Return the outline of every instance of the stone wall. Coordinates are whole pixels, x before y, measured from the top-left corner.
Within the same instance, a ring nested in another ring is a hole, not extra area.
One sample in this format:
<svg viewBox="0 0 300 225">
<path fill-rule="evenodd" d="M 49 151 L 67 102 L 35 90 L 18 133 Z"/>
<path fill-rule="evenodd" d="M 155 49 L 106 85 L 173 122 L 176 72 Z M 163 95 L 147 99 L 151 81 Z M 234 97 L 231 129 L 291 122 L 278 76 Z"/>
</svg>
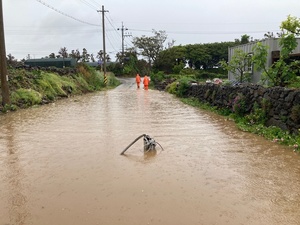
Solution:
<svg viewBox="0 0 300 225">
<path fill-rule="evenodd" d="M 220 108 L 227 108 L 233 111 L 233 105 L 237 96 L 243 96 L 246 104 L 244 106 L 246 114 L 249 114 L 253 109 L 255 102 L 259 105 L 258 106 L 265 109 L 267 118 L 267 127 L 272 125 L 277 126 L 284 130 L 287 130 L 293 133 L 299 133 L 300 125 L 300 90 L 289 89 L 281 87 L 265 88 L 259 85 L 245 85 L 229 86 L 210 84 L 197 85 L 195 84 L 190 86 L 186 97 L 196 97 L 202 102 L 206 102 L 213 106 L 216 106 Z"/>
</svg>

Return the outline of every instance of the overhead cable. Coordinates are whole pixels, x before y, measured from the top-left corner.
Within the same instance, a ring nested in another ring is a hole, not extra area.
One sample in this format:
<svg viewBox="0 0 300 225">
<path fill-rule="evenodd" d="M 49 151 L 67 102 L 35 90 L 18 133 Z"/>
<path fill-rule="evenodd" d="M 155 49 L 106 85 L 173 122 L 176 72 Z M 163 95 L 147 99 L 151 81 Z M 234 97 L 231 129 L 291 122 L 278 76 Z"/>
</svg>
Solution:
<svg viewBox="0 0 300 225">
<path fill-rule="evenodd" d="M 90 25 L 94 26 L 101 27 L 101 25 L 95 24 L 90 23 L 76 18 L 65 13 L 57 9 L 52 6 L 49 5 L 41 0 L 35 0 L 38 2 L 51 9 L 61 14 L 62 15 L 63 15 L 79 22 Z"/>
</svg>

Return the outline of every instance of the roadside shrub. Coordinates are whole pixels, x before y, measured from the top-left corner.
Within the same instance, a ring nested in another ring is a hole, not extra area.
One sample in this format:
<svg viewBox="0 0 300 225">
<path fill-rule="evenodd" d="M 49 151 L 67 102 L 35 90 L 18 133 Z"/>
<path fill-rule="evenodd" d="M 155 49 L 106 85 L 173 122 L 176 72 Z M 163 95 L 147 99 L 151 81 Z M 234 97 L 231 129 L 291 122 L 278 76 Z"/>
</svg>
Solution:
<svg viewBox="0 0 300 225">
<path fill-rule="evenodd" d="M 60 77 L 62 81 L 62 89 L 69 94 L 79 94 L 80 92 L 77 88 L 75 84 L 74 83 L 73 79 L 70 79 L 72 78 L 61 76 L 63 77 Z"/>
<path fill-rule="evenodd" d="M 177 94 L 175 94 L 179 97 L 185 97 L 187 94 L 188 90 L 190 86 L 191 81 L 195 80 L 190 77 L 183 77 L 178 80 Z"/>
<path fill-rule="evenodd" d="M 178 82 L 176 81 L 174 82 L 170 83 L 172 84 L 167 85 L 166 90 L 168 93 L 176 95 L 177 93 L 177 86 Z"/>
<path fill-rule="evenodd" d="M 80 75 L 75 76 L 73 79 L 74 82 L 76 86 L 78 91 L 82 92 L 86 92 L 90 91 L 90 88 L 88 84 L 84 78 L 83 79 L 82 75 L 78 74 Z"/>
<path fill-rule="evenodd" d="M 3 108 L 1 105 L 0 110 L 1 108 L 1 112 L 5 113 L 9 111 L 16 111 L 17 110 L 17 106 L 14 104 L 6 104 Z M 2 99 L 1 100 L 2 102 Z"/>
<path fill-rule="evenodd" d="M 182 75 L 195 75 L 198 73 L 196 71 L 191 68 L 183 68 L 180 72 L 179 74 Z"/>
<path fill-rule="evenodd" d="M 94 91 L 99 90 L 101 90 L 101 88 L 105 87 L 104 78 L 104 74 L 99 71 L 97 71 L 93 70 L 89 78 L 88 80 L 87 78 L 87 82 L 92 90 Z M 106 75 L 108 78 L 108 83 L 109 81 L 109 76 L 107 73 Z"/>
<path fill-rule="evenodd" d="M 253 106 L 253 108 L 252 112 L 248 115 L 245 116 L 246 119 L 249 124 L 262 124 L 264 125 L 267 119 L 265 110 L 264 110 L 261 108 L 259 106 L 257 102 L 255 102 Z"/>
<path fill-rule="evenodd" d="M 52 73 L 42 73 L 42 74 L 39 80 L 38 78 L 36 81 L 38 84 L 39 90 L 47 99 L 52 100 L 53 100 L 58 96 L 66 97 L 67 95 L 67 94 L 62 88 L 63 84 L 63 80 L 57 75 Z"/>
<path fill-rule="evenodd" d="M 82 76 L 86 82 L 89 86 L 88 90 L 92 91 L 99 90 L 105 86 L 103 77 L 105 76 L 98 71 L 97 71 L 93 68 L 83 63 L 79 63 L 76 68 L 77 68 L 77 70 Z"/>
<path fill-rule="evenodd" d="M 42 100 L 42 98 L 41 94 L 34 90 L 30 89 L 24 89 L 22 88 L 17 90 L 11 94 L 11 102 L 16 105 L 28 107 L 33 105 L 40 104 Z"/>
<path fill-rule="evenodd" d="M 296 76 L 298 77 L 295 77 L 294 81 L 289 84 L 289 87 L 292 88 L 300 88 L 300 76 Z"/>
<path fill-rule="evenodd" d="M 246 112 L 246 103 L 245 96 L 241 94 L 238 94 L 234 99 L 232 105 L 233 112 L 239 116 L 243 116 Z"/>
<path fill-rule="evenodd" d="M 159 71 L 159 72 L 151 74 L 151 79 L 154 83 L 158 83 L 164 80 L 165 78 L 164 72 L 163 71 Z"/>
<path fill-rule="evenodd" d="M 177 74 L 181 73 L 182 69 L 183 71 L 185 66 L 184 63 L 180 63 L 180 64 L 174 66 L 172 70 L 173 72 L 173 73 Z"/>
<path fill-rule="evenodd" d="M 114 74 L 113 73 L 109 73 L 108 76 L 108 85 L 113 86 L 113 87 L 118 86 L 121 82 L 117 79 L 116 78 Z"/>
<path fill-rule="evenodd" d="M 225 75 L 221 73 L 217 73 L 204 71 L 200 71 L 196 74 L 196 78 L 200 80 L 204 80 L 209 79 L 211 80 L 215 78 L 226 79 L 228 77 L 227 74 Z"/>
</svg>

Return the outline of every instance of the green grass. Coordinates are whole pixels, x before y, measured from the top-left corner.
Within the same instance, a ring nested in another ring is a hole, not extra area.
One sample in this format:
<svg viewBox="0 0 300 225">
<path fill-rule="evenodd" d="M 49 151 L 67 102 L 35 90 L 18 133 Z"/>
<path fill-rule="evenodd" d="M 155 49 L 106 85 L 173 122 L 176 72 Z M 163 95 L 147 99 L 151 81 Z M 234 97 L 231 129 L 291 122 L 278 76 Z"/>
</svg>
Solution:
<svg viewBox="0 0 300 225">
<path fill-rule="evenodd" d="M 40 104 L 54 101 L 58 99 L 89 92 L 98 91 L 115 87 L 119 85 L 120 83 L 112 73 L 107 73 L 108 82 L 106 86 L 104 83 L 104 75 L 98 71 L 85 65 L 81 65 L 76 74 L 59 75 L 59 74 L 52 72 L 46 72 L 41 70 L 31 71 L 27 71 L 23 69 L 10 69 L 9 74 L 10 80 L 9 84 L 11 105 L 10 103 L 5 106 L 0 106 L 0 111 L 5 112 L 15 110 L 18 108 L 24 108 Z M 0 96 L 0 100 L 2 103 L 2 96 Z"/>
<path fill-rule="evenodd" d="M 213 107 L 206 103 L 201 102 L 195 98 L 181 98 L 181 101 L 188 105 L 210 111 L 214 112 L 220 115 L 225 116 L 235 121 L 236 124 L 239 129 L 244 131 L 253 133 L 263 137 L 268 140 L 292 147 L 294 151 L 300 151 L 300 134 L 296 135 L 290 133 L 279 128 L 280 127 L 273 126 L 265 127 L 260 121 L 264 121 L 259 118 L 256 123 L 251 123 L 248 117 L 252 118 L 258 115 L 243 116 L 239 116 L 226 109 L 220 109 Z"/>
<path fill-rule="evenodd" d="M 20 88 L 11 94 L 11 101 L 13 105 L 26 106 L 24 107 L 32 106 L 38 104 L 40 104 L 42 100 L 42 95 L 38 92 L 34 90 L 30 89 L 26 89 Z"/>
</svg>

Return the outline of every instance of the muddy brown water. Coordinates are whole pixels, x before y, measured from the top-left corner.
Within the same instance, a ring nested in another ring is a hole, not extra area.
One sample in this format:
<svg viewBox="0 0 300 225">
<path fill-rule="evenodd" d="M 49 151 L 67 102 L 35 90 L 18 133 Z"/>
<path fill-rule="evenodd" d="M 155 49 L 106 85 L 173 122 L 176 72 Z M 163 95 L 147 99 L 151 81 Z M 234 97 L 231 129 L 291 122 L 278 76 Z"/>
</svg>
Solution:
<svg viewBox="0 0 300 225">
<path fill-rule="evenodd" d="M 143 224 L 164 225 L 284 225 L 300 224 L 300 157 L 289 148 L 265 140 L 257 136 L 239 131 L 233 123 L 221 117 L 185 105 L 169 94 L 153 90 L 137 90 L 133 79 L 125 79 L 123 84 L 116 89 L 62 100 L 45 106 L 28 109 L 0 116 L 0 225 L 97 225 L 139 225 Z M 144 154 L 142 138 L 126 151 L 124 156 L 119 155 L 135 138 L 144 133 L 149 135 L 162 145 L 163 151 L 158 147 L 156 152 Z"/>
</svg>

